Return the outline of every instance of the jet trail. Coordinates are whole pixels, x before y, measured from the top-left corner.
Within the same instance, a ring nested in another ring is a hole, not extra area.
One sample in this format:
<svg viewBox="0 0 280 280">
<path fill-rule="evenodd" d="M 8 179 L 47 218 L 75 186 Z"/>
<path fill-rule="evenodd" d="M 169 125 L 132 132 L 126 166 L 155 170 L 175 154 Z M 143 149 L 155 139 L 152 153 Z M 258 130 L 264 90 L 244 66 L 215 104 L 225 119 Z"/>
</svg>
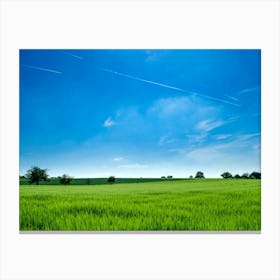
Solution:
<svg viewBox="0 0 280 280">
<path fill-rule="evenodd" d="M 228 95 L 224 95 L 227 97 L 235 101 L 239 101 L 239 99 Z"/>
<path fill-rule="evenodd" d="M 239 107 L 241 107 L 239 105 L 226 100 L 206 95 L 191 91 L 186 90 L 176 87 L 160 83 L 148 80 L 122 73 L 108 69 L 102 68 L 98 68 L 99 70 L 128 78 L 134 80 L 155 85 L 177 91 L 190 94 L 194 94 L 194 95 L 213 100 L 224 103 Z"/>
<path fill-rule="evenodd" d="M 59 74 L 63 74 L 63 72 L 58 71 L 46 68 L 39 67 L 28 65 L 22 64 L 20 65 L 28 68 L 29 68 L 38 70 L 48 72 Z"/>
<path fill-rule="evenodd" d="M 69 56 L 71 56 L 78 59 L 82 60 L 85 58 L 82 57 L 69 52 L 63 51 L 62 50 L 63 53 Z"/>
</svg>

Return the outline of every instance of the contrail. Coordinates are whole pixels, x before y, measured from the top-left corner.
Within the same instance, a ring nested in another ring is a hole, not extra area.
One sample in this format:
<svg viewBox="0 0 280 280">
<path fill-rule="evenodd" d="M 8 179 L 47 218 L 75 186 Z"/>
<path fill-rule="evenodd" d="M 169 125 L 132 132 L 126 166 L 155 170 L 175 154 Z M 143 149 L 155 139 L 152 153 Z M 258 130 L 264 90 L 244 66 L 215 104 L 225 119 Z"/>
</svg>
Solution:
<svg viewBox="0 0 280 280">
<path fill-rule="evenodd" d="M 111 73 L 121 76 L 122 76 L 135 80 L 141 81 L 147 83 L 154 84 L 163 87 L 179 91 L 184 92 L 186 92 L 185 91 L 179 88 L 171 86 L 156 82 L 148 80 L 143 79 L 138 77 L 133 76 L 121 73 L 111 70 L 103 68 L 99 68 L 100 70 Z"/>
<path fill-rule="evenodd" d="M 224 95 L 227 97 L 235 101 L 239 101 L 239 99 L 228 95 Z"/>
<path fill-rule="evenodd" d="M 260 88 L 259 86 L 254 86 L 256 87 L 246 88 L 244 89 L 239 91 L 238 94 L 241 94 L 251 92 L 256 90 Z"/>
<path fill-rule="evenodd" d="M 115 71 L 108 69 L 102 68 L 98 68 L 99 70 L 117 75 L 127 77 L 127 78 L 143 82 L 156 85 L 162 87 L 171 89 L 177 91 L 185 93 L 191 94 L 202 97 L 217 101 L 235 106 L 240 107 L 239 105 L 226 100 L 210 96 L 187 90 L 186 90 L 176 87 L 160 83 L 148 80 L 133 76 L 125 74 Z"/>
<path fill-rule="evenodd" d="M 81 60 L 85 59 L 82 57 L 69 52 L 63 51 L 61 51 L 65 54 L 71 56 L 75 58 L 77 58 Z"/>
<path fill-rule="evenodd" d="M 63 74 L 62 72 L 46 68 L 36 67 L 38 66 L 34 66 L 22 64 L 20 65 L 28 68 L 29 68 L 38 70 L 48 72 L 59 74 Z"/>
</svg>

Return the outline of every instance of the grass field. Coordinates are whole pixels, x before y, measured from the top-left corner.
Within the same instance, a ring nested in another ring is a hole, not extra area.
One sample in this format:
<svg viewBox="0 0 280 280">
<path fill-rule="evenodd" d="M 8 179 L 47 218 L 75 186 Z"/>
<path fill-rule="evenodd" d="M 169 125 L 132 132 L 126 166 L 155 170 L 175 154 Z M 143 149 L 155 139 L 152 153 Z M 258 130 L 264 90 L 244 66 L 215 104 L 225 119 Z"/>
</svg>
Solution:
<svg viewBox="0 0 280 280">
<path fill-rule="evenodd" d="M 77 230 L 94 231 L 119 230 L 164 231 L 169 230 L 206 231 L 235 231 L 244 230 L 255 231 L 261 229 L 261 195 L 260 180 L 248 179 L 196 179 L 187 180 L 116 184 L 112 185 L 72 186 L 51 185 L 46 186 L 20 185 L 20 230 L 24 231 L 37 230 L 41 231 L 56 230 Z"/>
</svg>

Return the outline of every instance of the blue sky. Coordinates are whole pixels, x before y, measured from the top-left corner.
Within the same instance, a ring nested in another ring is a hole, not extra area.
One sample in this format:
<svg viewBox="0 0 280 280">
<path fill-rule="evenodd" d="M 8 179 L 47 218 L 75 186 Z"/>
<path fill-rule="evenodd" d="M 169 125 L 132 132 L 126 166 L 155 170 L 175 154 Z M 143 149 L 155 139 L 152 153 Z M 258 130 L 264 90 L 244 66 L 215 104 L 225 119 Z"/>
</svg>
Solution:
<svg viewBox="0 0 280 280">
<path fill-rule="evenodd" d="M 260 171 L 260 148 L 261 54 L 260 50 L 20 50 L 20 174 L 24 174 L 33 165 L 48 169 L 51 176 L 56 176 L 65 173 L 75 177 L 106 177 L 112 175 L 119 177 L 156 177 L 170 175 L 177 177 L 188 177 L 202 170 L 206 177 L 219 177 L 223 171 L 229 171 L 233 174 L 256 171 Z"/>
</svg>

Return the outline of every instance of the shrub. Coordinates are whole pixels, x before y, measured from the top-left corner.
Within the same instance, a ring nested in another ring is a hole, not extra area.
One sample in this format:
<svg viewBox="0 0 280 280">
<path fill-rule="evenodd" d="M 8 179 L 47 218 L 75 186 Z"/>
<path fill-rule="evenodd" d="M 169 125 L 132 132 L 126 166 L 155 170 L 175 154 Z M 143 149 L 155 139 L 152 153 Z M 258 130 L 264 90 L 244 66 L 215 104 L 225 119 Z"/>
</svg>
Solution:
<svg viewBox="0 0 280 280">
<path fill-rule="evenodd" d="M 116 180 L 114 176 L 110 176 L 107 180 L 107 182 L 111 184 L 115 183 Z"/>
</svg>

